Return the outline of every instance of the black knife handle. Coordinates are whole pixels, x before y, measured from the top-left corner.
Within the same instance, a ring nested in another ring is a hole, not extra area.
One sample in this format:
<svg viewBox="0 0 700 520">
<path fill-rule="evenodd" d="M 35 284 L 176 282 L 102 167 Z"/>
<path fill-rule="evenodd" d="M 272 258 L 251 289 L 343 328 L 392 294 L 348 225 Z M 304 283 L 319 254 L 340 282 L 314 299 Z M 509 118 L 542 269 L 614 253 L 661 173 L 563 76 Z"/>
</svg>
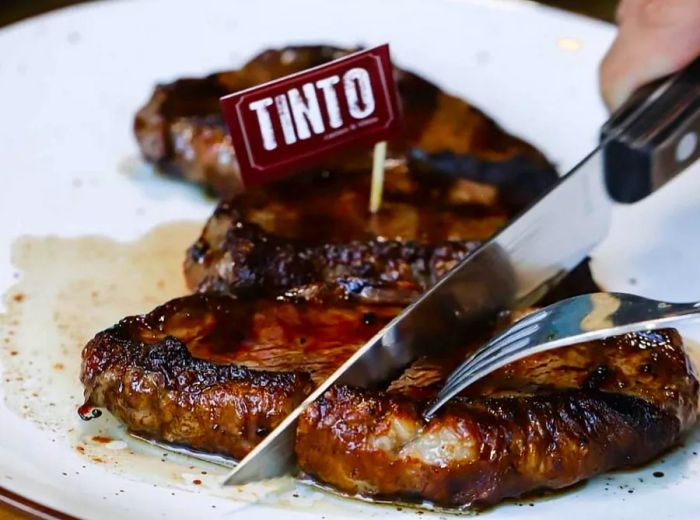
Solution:
<svg viewBox="0 0 700 520">
<path fill-rule="evenodd" d="M 700 57 L 684 70 L 670 77 L 648 85 L 637 91 L 610 119 L 603 127 L 601 138 L 604 154 L 604 161 L 607 187 L 612 198 L 619 202 L 631 203 L 642 199 L 671 179 L 700 157 Z"/>
</svg>

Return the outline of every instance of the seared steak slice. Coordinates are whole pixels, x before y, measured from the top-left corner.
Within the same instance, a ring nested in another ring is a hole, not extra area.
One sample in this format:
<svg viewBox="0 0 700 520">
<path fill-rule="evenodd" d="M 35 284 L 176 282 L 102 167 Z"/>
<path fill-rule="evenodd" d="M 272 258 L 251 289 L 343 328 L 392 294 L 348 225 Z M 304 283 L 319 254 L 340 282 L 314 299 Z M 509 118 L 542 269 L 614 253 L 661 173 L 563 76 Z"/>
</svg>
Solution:
<svg viewBox="0 0 700 520">
<path fill-rule="evenodd" d="M 183 79 L 167 84 L 158 85 L 146 105 L 138 111 L 134 124 L 134 131 L 143 156 L 165 174 L 183 178 L 204 186 L 220 197 L 229 197 L 243 191 L 238 164 L 220 112 L 219 97 L 341 57 L 352 51 L 326 46 L 301 46 L 265 51 L 237 70 L 217 73 L 201 79 Z M 397 168 L 414 159 L 422 170 L 447 169 L 449 173 L 489 183 L 508 184 L 516 174 L 532 170 L 544 185 L 553 179 L 553 170 L 541 154 L 528 144 L 505 133 L 489 118 L 466 102 L 442 92 L 433 84 L 413 74 L 396 69 L 395 73 L 403 114 L 402 134 L 388 144 L 390 164 Z M 335 171 L 368 171 L 371 164 L 370 150 L 359 150 L 336 157 L 328 166 Z M 511 196 L 519 191 L 510 189 Z"/>
<path fill-rule="evenodd" d="M 200 294 L 172 300 L 146 315 L 126 318 L 113 327 L 98 334 L 84 348 L 81 379 L 85 387 L 86 402 L 106 408 L 126 423 L 131 431 L 146 437 L 241 458 L 311 392 L 313 388 L 398 312 L 396 308 L 385 307 L 297 305 L 267 301 L 243 303 L 227 296 Z"/>
<path fill-rule="evenodd" d="M 385 390 L 368 391 L 336 385 L 304 413 L 299 423 L 296 450 L 301 469 L 309 475 L 344 492 L 384 498 L 427 499 L 443 505 L 486 504 L 537 489 L 563 487 L 610 469 L 644 464 L 676 443 L 695 421 L 698 386 L 677 332 L 669 330 L 629 335 L 552 351 L 511 364 L 485 378 L 443 409 L 428 425 L 420 415 L 451 369 L 473 348 L 469 346 L 443 357 L 419 360 Z M 194 295 L 172 301 L 145 316 L 132 317 L 97 335 L 84 349 L 82 377 L 89 405 L 106 407 L 139 435 L 241 458 L 325 377 L 399 310 L 393 307 L 275 302 L 244 302 L 227 296 Z"/>
<path fill-rule="evenodd" d="M 630 334 L 601 341 L 586 343 L 537 355 L 512 364 L 482 380 L 453 401 L 427 425 L 420 415 L 454 364 L 422 359 L 391 385 L 388 392 L 367 391 L 340 386 L 333 387 L 304 413 L 297 431 L 296 450 L 302 470 L 322 482 L 347 493 L 383 498 L 426 499 L 445 506 L 474 504 L 487 505 L 534 490 L 562 488 L 606 471 L 645 464 L 677 442 L 696 420 L 698 384 L 682 346 L 681 338 L 674 329 L 650 333 Z"/>
<path fill-rule="evenodd" d="M 329 171 L 300 175 L 255 189 L 221 203 L 207 223 L 200 238 L 188 251 L 184 269 L 188 283 L 192 290 L 229 292 L 238 295 L 324 299 L 353 298 L 368 302 L 408 303 L 508 221 L 519 208 L 502 196 L 509 191 L 495 185 L 480 184 L 445 174 L 396 168 L 386 174 L 383 206 L 376 215 L 367 214 L 370 172 Z M 542 189 L 535 174 L 524 171 L 513 175 L 521 186 L 528 186 L 528 202 Z"/>
<path fill-rule="evenodd" d="M 480 245 L 478 240 L 447 240 L 434 245 L 411 241 L 376 239 L 338 243 L 322 243 L 297 237 L 288 239 L 266 231 L 259 225 L 246 220 L 234 204 L 222 203 L 208 222 L 201 237 L 188 251 L 185 266 L 185 272 L 189 287 L 201 292 L 213 291 L 234 294 L 240 297 L 263 297 L 295 300 L 332 301 L 354 299 L 368 303 L 408 304 L 431 286 L 460 260 Z M 285 225 L 293 224 L 290 219 L 285 221 Z"/>
</svg>

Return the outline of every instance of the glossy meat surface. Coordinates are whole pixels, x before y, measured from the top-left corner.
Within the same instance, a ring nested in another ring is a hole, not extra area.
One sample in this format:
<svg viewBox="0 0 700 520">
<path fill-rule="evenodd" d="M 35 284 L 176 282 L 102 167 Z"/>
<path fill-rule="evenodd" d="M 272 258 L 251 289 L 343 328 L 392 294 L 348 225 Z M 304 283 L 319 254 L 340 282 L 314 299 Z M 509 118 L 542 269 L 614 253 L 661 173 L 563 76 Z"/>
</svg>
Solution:
<svg viewBox="0 0 700 520">
<path fill-rule="evenodd" d="M 335 385 L 301 416 L 295 449 L 303 472 L 346 493 L 385 498 L 426 499 L 442 505 L 487 504 L 537 489 L 563 487 L 607 470 L 644 464 L 676 443 L 695 421 L 698 386 L 677 331 L 669 330 L 654 333 L 634 334 L 555 350 L 514 363 L 490 375 L 449 404 L 427 425 L 420 414 L 440 387 L 446 374 L 473 348 L 473 344 L 440 356 L 440 341 L 436 337 L 435 356 L 418 360 L 384 389 L 370 391 Z M 244 302 L 229 296 L 198 294 L 174 300 L 146 315 L 128 318 L 98 335 L 84 349 L 82 377 L 88 404 L 107 408 L 139 435 L 240 459 L 286 416 L 316 385 L 396 314 L 398 307 L 256 301 Z"/>
<path fill-rule="evenodd" d="M 127 424 L 130 430 L 142 436 L 240 458 L 256 444 L 322 380 L 399 311 L 394 307 L 371 308 L 360 306 L 324 306 L 268 301 L 243 303 L 228 296 L 201 294 L 172 300 L 146 315 L 126 318 L 113 327 L 96 335 L 83 350 L 82 376 L 87 402 L 108 409 Z"/>
<path fill-rule="evenodd" d="M 251 190 L 219 204 L 196 243 L 188 251 L 184 268 L 188 284 L 193 290 L 227 292 L 240 296 L 323 300 L 354 299 L 368 303 L 409 303 L 482 242 L 490 237 L 514 215 L 524 203 L 531 202 L 542 189 L 542 177 L 526 168 L 514 175 L 522 189 L 518 204 L 502 194 L 510 192 L 502 185 L 477 182 L 439 172 L 426 172 L 397 166 L 386 173 L 382 208 L 373 216 L 367 211 L 370 188 L 370 172 L 324 171 L 300 175 Z"/>
<path fill-rule="evenodd" d="M 416 297 L 556 181 L 557 175 L 543 156 L 526 143 L 505 133 L 488 117 L 465 102 L 445 94 L 426 80 L 396 69 L 403 110 L 403 133 L 391 145 L 384 185 L 382 209 L 374 216 L 367 213 L 370 184 L 369 156 L 363 151 L 352 151 L 312 170 L 238 195 L 222 202 L 208 221 L 199 240 L 189 249 L 184 268 L 188 284 L 193 290 L 223 292 L 242 297 L 279 297 L 291 300 L 337 301 L 350 299 L 366 303 L 407 304 Z M 266 51 L 238 71 L 218 74 L 203 80 L 184 80 L 158 88 L 155 97 L 163 101 L 138 113 L 137 130 L 145 157 L 161 165 L 176 161 L 172 145 L 145 146 L 155 127 L 179 143 L 186 139 L 169 133 L 170 121 L 198 121 L 204 125 L 221 125 L 216 98 L 221 94 L 338 57 L 348 51 L 318 46 Z M 196 147 L 182 152 L 201 167 Z M 197 140 L 197 132 L 187 130 L 188 139 Z M 222 196 L 241 190 L 228 191 L 213 187 Z M 222 154 L 220 149 L 215 156 L 232 156 L 232 150 Z M 209 174 L 202 174 L 200 181 L 206 183 Z M 187 167 L 178 170 L 187 178 Z"/>
<path fill-rule="evenodd" d="M 424 499 L 447 506 L 485 505 L 538 489 L 558 489 L 611 469 L 637 466 L 649 461 L 676 443 L 696 420 L 698 386 L 677 331 L 667 330 L 654 333 L 635 334 L 572 346 L 524 359 L 492 374 L 452 401 L 427 425 L 420 414 L 455 363 L 421 359 L 385 392 L 369 391 L 335 386 L 305 412 L 298 428 L 296 449 L 301 468 L 313 477 L 347 493 L 385 498 Z"/>
<path fill-rule="evenodd" d="M 345 196 L 352 193 L 348 185 L 334 182 L 332 188 L 343 193 L 319 193 L 317 188 L 293 199 L 274 198 L 275 193 L 258 198 L 255 193 L 248 193 L 219 206 L 206 225 L 201 237 L 189 250 L 185 262 L 185 272 L 189 287 L 200 292 L 212 291 L 235 294 L 240 297 L 279 297 L 291 300 L 337 301 L 352 299 L 364 303 L 409 304 L 497 229 L 505 220 L 507 214 L 470 220 L 453 207 L 425 208 L 404 203 L 397 207 L 388 203 L 378 215 L 370 217 L 356 210 L 356 202 Z"/>
</svg>

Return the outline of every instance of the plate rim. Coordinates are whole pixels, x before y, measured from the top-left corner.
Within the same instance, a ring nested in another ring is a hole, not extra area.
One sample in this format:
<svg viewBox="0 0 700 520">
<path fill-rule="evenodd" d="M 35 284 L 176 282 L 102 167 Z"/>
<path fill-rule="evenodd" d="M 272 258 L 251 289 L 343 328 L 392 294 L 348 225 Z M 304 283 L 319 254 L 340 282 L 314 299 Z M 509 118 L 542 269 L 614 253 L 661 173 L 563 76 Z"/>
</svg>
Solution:
<svg viewBox="0 0 700 520">
<path fill-rule="evenodd" d="M 28 498 L 25 496 L 11 491 L 0 485 L 0 506 L 21 516 L 32 519 L 47 520 L 79 520 L 78 518 L 69 514 Z"/>
</svg>

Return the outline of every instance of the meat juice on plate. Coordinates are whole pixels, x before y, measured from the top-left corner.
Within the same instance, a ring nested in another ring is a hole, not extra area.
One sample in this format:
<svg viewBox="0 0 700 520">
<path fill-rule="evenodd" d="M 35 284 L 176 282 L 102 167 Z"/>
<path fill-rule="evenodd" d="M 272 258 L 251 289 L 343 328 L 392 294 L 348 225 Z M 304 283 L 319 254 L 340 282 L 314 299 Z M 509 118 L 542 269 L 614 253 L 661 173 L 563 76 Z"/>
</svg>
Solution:
<svg viewBox="0 0 700 520">
<path fill-rule="evenodd" d="M 106 328 L 125 316 L 146 312 L 163 302 L 188 293 L 182 273 L 183 253 L 201 231 L 201 222 L 177 222 L 160 226 L 133 242 L 120 242 L 97 236 L 70 238 L 28 236 L 17 239 L 11 248 L 16 282 L 4 295 L 5 311 L 0 316 L 0 356 L 6 405 L 16 414 L 33 423 L 55 439 L 59 447 L 72 449 L 89 461 L 128 479 L 234 499 L 239 502 L 258 503 L 303 510 L 310 508 L 328 513 L 355 508 L 367 515 L 366 508 L 344 499 L 331 497 L 288 477 L 242 487 L 222 488 L 219 483 L 229 470 L 227 466 L 207 462 L 151 444 L 130 436 L 122 423 L 107 413 L 98 414 L 93 410 L 81 410 L 85 416 L 97 415 L 94 420 L 82 421 L 77 412 L 83 401 L 83 388 L 79 380 L 82 348 L 96 331 Z"/>
</svg>

